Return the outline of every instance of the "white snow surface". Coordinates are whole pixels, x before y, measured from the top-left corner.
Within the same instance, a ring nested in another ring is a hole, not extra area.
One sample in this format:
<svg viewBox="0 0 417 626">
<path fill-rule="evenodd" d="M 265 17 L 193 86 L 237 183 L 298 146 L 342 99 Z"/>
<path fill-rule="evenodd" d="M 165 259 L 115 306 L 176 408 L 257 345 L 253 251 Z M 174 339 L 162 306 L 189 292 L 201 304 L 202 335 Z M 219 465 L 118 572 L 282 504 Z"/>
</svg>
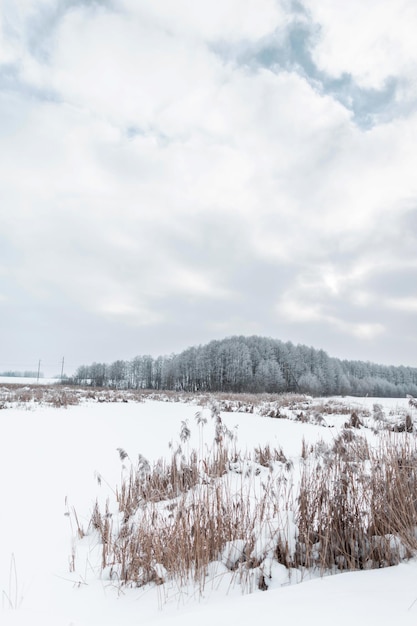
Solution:
<svg viewBox="0 0 417 626">
<path fill-rule="evenodd" d="M 105 498 L 120 481 L 122 466 L 116 448 L 122 448 L 134 459 L 140 452 L 151 461 L 169 453 L 168 441 L 178 441 L 181 421 L 188 419 L 192 432 L 191 446 L 199 446 L 199 430 L 193 419 L 198 408 L 193 404 L 153 401 L 139 403 L 90 403 L 60 408 L 31 405 L 1 409 L 0 470 L 1 476 L 0 591 L 2 595 L 0 622 L 3 626 L 41 625 L 46 626 L 144 626 L 152 624 L 188 625 L 237 624 L 241 626 L 262 622 L 341 626 L 354 623 L 383 626 L 417 624 L 417 562 L 412 560 L 391 568 L 341 574 L 301 581 L 299 573 L 293 573 L 290 580 L 284 566 L 274 564 L 273 583 L 269 590 L 244 594 L 240 585 L 234 584 L 224 564 L 214 569 L 201 597 L 194 589 L 181 589 L 172 584 L 142 588 L 123 588 L 98 575 L 94 563 L 94 537 L 74 543 L 74 534 L 68 514 L 74 506 L 81 523 L 86 526 L 96 497 Z M 260 444 L 282 447 L 288 458 L 299 459 L 302 437 L 309 443 L 321 439 L 331 442 L 337 429 L 243 413 L 223 413 L 222 418 L 229 428 L 237 427 L 239 445 L 244 451 Z M 355 399 L 342 401 L 371 406 L 378 401 L 388 410 L 407 406 L 407 400 Z M 76 572 L 70 572 L 69 562 L 74 545 L 76 550 Z M 102 477 L 101 488 L 97 482 L 97 473 Z"/>
<path fill-rule="evenodd" d="M 48 378 L 26 377 L 4 376 L 0 376 L 0 384 L 19 385 L 32 385 L 36 384 L 43 385 L 48 385 L 57 384 L 61 381 L 56 378 Z"/>
</svg>

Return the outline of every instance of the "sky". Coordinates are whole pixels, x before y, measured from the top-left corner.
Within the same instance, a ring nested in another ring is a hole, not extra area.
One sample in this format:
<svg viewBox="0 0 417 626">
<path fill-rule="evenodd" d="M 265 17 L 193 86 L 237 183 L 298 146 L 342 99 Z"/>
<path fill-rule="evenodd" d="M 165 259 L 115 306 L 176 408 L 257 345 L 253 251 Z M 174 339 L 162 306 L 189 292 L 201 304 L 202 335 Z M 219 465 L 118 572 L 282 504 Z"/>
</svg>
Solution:
<svg viewBox="0 0 417 626">
<path fill-rule="evenodd" d="M 417 15 L 415 0 L 212 0 L 208 3 L 185 0 L 2 0 L 0 7 L 0 371 L 41 368 L 47 375 L 60 374 L 63 357 L 69 375 L 81 364 L 170 353 L 232 335 L 260 335 L 322 348 L 334 357 L 417 366 Z"/>
</svg>

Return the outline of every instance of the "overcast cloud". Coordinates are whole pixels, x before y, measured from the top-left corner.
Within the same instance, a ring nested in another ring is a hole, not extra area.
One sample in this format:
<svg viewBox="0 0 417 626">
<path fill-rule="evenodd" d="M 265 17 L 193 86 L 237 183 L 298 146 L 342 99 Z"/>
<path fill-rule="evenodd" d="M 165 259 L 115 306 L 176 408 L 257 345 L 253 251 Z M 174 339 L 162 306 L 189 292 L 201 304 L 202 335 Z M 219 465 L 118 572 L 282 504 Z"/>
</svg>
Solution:
<svg viewBox="0 0 417 626">
<path fill-rule="evenodd" d="M 331 356 L 417 366 L 417 3 L 413 0 L 293 0 L 107 0 L 1 0 L 0 15 L 0 370 L 35 368 L 40 358 L 46 375 L 59 373 L 63 355 L 68 373 L 83 363 L 129 359 L 138 354 L 164 354 L 235 334 L 259 334 L 325 349 Z"/>
</svg>

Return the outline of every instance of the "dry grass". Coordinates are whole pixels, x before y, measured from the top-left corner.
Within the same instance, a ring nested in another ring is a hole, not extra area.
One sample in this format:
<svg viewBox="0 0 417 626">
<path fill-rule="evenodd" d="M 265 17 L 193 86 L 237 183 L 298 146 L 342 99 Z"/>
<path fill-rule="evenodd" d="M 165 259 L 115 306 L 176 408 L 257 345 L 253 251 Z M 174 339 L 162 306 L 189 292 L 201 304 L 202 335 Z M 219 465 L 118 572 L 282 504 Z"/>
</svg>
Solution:
<svg viewBox="0 0 417 626">
<path fill-rule="evenodd" d="M 2 384 L 0 388 L 0 409 L 15 404 L 23 405 L 33 403 L 41 405 L 50 405 L 56 407 L 65 407 L 87 401 L 103 403 L 118 402 L 142 402 L 146 400 L 152 400 L 156 401 L 190 403 L 202 406 L 210 405 L 214 400 L 222 412 L 239 412 L 252 413 L 257 409 L 268 406 L 273 410 L 283 406 L 293 407 L 298 403 L 302 403 L 305 396 L 290 394 L 254 394 L 242 393 L 238 394 L 185 392 L 177 391 L 167 391 L 101 388 L 62 385 L 58 382 L 53 385 L 34 384 L 22 385 L 18 383 L 12 383 Z"/>
<path fill-rule="evenodd" d="M 212 406 L 212 418 L 215 423 L 215 436 L 210 452 L 203 454 L 193 450 L 186 455 L 182 452 L 189 438 L 189 426 L 184 422 L 180 434 L 181 444 L 172 451 L 171 460 L 159 460 L 152 466 L 141 456 L 134 465 L 124 450 L 118 449 L 122 463 L 130 463 L 130 470 L 116 491 L 116 501 L 102 508 L 95 504 L 89 527 L 98 534 L 102 550 L 101 564 L 103 576 L 120 583 L 140 586 L 150 583 L 161 584 L 171 579 L 184 586 L 192 579 L 202 589 L 214 563 L 220 563 L 242 582 L 250 575 L 260 588 L 267 589 L 271 560 L 283 564 L 288 568 L 328 571 L 378 568 L 395 564 L 415 553 L 417 545 L 417 445 L 413 434 L 381 432 L 378 447 L 371 447 L 357 429 L 356 419 L 352 417 L 331 444 L 320 442 L 313 447 L 305 444 L 295 467 L 282 450 L 264 446 L 242 456 L 237 453 L 235 443 L 222 422 L 219 407 Z M 201 427 L 202 414 L 198 412 L 196 419 Z M 298 466 L 302 477 L 296 479 Z"/>
<path fill-rule="evenodd" d="M 219 393 L 207 394 L 173 391 L 137 390 L 66 386 L 61 384 L 49 385 L 38 384 L 23 386 L 11 383 L 0 387 L 0 410 L 9 408 L 16 405 L 31 408 L 44 405 L 62 408 L 87 402 L 106 403 L 119 403 L 152 401 L 169 402 L 178 402 L 200 406 L 206 406 L 216 402 L 220 412 L 235 413 L 253 413 L 272 418 L 285 419 L 333 428 L 335 419 L 351 416 L 345 423 L 353 428 L 369 428 L 375 431 L 386 430 L 397 432 L 413 432 L 415 428 L 417 401 L 410 397 L 410 410 L 400 408 L 386 416 L 381 405 L 375 404 L 372 413 L 367 409 L 356 406 L 352 407 L 342 399 L 314 399 L 307 395 L 290 393 L 279 394 Z"/>
<path fill-rule="evenodd" d="M 102 547 L 102 570 L 111 579 L 140 586 L 152 582 L 159 584 L 173 578 L 181 585 L 192 579 L 203 588 L 209 564 L 221 560 L 229 570 L 237 572 L 241 578 L 245 571 L 259 567 L 265 557 L 254 553 L 258 529 L 272 520 L 277 521 L 279 514 L 278 502 L 285 502 L 286 482 L 272 481 L 268 469 L 266 481 L 257 485 L 255 479 L 260 473 L 259 464 L 248 458 L 243 459 L 236 452 L 232 435 L 223 424 L 218 407 L 211 408 L 215 431 L 212 449 L 202 457 L 194 449 L 186 456 L 180 446 L 173 450 L 170 462 L 162 459 L 151 466 L 141 455 L 116 492 L 117 511 L 112 512 L 108 502 L 102 511 L 96 502 L 89 525 L 98 533 Z M 258 448 L 254 456 L 266 465 L 275 461 L 288 470 L 288 462 L 282 451 Z M 189 431 L 184 424 L 180 435 L 184 445 L 188 439 Z M 126 451 L 119 449 L 120 458 L 125 463 L 129 458 Z M 201 424 L 201 413 L 196 414 L 197 423 Z M 275 538 L 273 550 L 279 541 Z M 257 575 L 260 582 L 262 573 Z"/>
<path fill-rule="evenodd" d="M 21 406 L 28 408 L 32 406 L 52 406 L 56 408 L 65 408 L 69 406 L 76 405 L 86 401 L 104 403 L 115 402 L 142 402 L 147 396 L 143 392 L 133 391 L 122 391 L 106 389 L 68 387 L 57 384 L 51 385 L 34 384 L 22 386 L 18 384 L 3 384 L 0 388 L 0 408 L 4 409 L 14 405 Z"/>
<path fill-rule="evenodd" d="M 8 591 L 2 590 L 2 607 L 4 611 L 5 608 L 15 610 L 19 609 L 23 599 L 19 591 L 18 577 L 15 556 L 12 552 L 10 561 L 9 574 L 9 582 Z"/>
<path fill-rule="evenodd" d="M 319 459 L 305 465 L 302 475 L 298 504 L 297 522 L 299 530 L 298 551 L 295 562 L 297 566 L 319 567 L 321 571 L 337 568 L 342 570 L 367 569 L 396 564 L 403 558 L 412 555 L 417 548 L 416 532 L 417 526 L 417 452 L 415 439 L 385 436 L 377 449 L 371 449 L 363 438 L 357 437 L 346 441 L 341 435 L 335 443 L 332 450 L 321 449 Z"/>
<path fill-rule="evenodd" d="M 122 521 L 113 519 L 107 507 L 103 515 L 96 505 L 91 522 L 100 535 L 102 548 L 102 569 L 110 579 L 139 586 L 152 582 L 158 584 L 174 579 L 181 586 L 193 579 L 203 590 L 210 565 L 220 561 L 243 580 L 247 571 L 258 569 L 261 576 L 261 567 L 267 552 L 255 550 L 259 531 L 275 519 L 269 552 L 279 553 L 282 561 L 288 564 L 287 552 L 290 542 L 285 533 L 285 525 L 283 520 L 277 530 L 278 510 L 271 484 L 256 498 L 249 492 L 242 490 L 233 491 L 228 483 L 217 480 L 210 483 L 200 484 L 168 502 L 142 502 L 134 514 L 122 509 Z M 276 485 L 274 495 L 278 495 Z"/>
</svg>

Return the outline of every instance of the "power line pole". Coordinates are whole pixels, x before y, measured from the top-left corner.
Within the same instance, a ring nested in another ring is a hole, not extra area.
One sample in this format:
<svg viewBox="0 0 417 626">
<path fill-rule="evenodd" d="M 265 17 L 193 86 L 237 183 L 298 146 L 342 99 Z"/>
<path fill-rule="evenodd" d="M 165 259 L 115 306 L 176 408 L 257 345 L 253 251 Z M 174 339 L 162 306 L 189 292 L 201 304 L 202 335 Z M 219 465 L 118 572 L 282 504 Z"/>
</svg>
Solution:
<svg viewBox="0 0 417 626">
<path fill-rule="evenodd" d="M 64 356 L 62 359 L 61 375 L 60 380 L 61 378 L 61 382 L 63 380 L 64 370 Z"/>
<path fill-rule="evenodd" d="M 39 359 L 38 365 L 37 378 L 37 383 L 39 383 L 40 371 L 41 360 Z"/>
</svg>

